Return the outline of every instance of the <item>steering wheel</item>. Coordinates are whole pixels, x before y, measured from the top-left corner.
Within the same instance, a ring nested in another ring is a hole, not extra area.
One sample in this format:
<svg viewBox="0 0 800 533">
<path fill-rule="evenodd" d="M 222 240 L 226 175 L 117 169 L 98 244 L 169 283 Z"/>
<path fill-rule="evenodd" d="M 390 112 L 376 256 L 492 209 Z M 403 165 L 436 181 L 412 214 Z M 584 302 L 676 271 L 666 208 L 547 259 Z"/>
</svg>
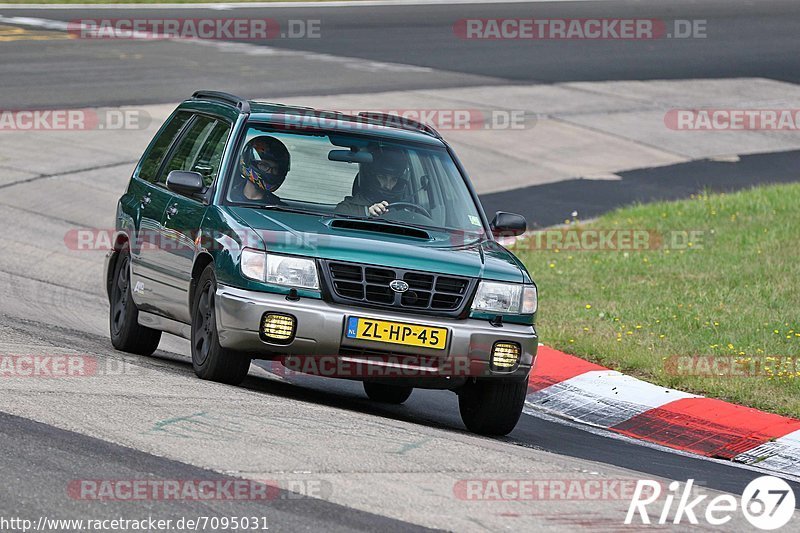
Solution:
<svg viewBox="0 0 800 533">
<path fill-rule="evenodd" d="M 410 209 L 419 213 L 425 216 L 430 219 L 433 218 L 429 211 L 422 206 L 418 204 L 410 202 L 396 202 L 388 204 L 387 209 L 390 208 L 395 207 L 403 209 Z"/>
</svg>

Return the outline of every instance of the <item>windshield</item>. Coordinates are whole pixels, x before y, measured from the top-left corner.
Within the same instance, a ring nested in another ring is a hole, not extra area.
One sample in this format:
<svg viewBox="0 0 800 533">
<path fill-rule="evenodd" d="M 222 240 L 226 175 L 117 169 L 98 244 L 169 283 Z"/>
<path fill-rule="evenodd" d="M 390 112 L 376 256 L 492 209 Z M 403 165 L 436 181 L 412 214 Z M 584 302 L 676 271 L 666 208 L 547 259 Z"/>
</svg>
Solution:
<svg viewBox="0 0 800 533">
<path fill-rule="evenodd" d="M 444 148 L 342 133 L 318 133 L 277 131 L 266 125 L 250 124 L 239 156 L 239 161 L 227 188 L 226 200 L 231 203 L 263 208 L 283 208 L 325 215 L 396 222 L 438 229 L 483 233 L 483 228 L 479 214 L 467 187 L 451 157 Z"/>
</svg>

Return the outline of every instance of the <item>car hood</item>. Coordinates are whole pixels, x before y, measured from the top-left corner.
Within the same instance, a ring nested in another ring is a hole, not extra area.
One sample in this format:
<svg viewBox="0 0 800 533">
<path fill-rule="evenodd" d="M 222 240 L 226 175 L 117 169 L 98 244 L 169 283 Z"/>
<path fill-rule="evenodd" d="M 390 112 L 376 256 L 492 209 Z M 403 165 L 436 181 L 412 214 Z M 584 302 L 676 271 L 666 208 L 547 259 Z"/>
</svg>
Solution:
<svg viewBox="0 0 800 533">
<path fill-rule="evenodd" d="M 272 252 L 368 264 L 510 282 L 530 282 L 530 278 L 522 265 L 515 256 L 495 241 L 482 237 L 477 239 L 473 236 L 466 239 L 463 234 L 444 231 L 426 230 L 431 238 L 423 238 L 389 234 L 377 231 L 336 227 L 335 217 L 240 207 L 227 207 L 229 214 L 241 224 L 259 235 L 267 250 Z"/>
</svg>

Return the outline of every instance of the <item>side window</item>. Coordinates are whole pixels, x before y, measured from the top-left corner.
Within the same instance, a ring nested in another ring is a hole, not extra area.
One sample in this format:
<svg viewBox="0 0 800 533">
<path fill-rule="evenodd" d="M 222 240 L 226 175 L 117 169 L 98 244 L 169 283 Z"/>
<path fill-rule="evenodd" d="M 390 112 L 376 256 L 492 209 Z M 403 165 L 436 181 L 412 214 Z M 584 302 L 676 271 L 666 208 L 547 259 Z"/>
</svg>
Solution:
<svg viewBox="0 0 800 533">
<path fill-rule="evenodd" d="M 218 175 L 225 146 L 231 129 L 230 125 L 220 121 L 217 121 L 206 142 L 195 159 L 190 170 L 200 173 L 203 177 L 206 186 L 210 186 Z"/>
<path fill-rule="evenodd" d="M 196 120 L 192 122 L 171 155 L 170 159 L 159 177 L 158 182 L 164 184 L 169 173 L 174 170 L 181 170 L 198 172 L 202 175 L 206 185 L 211 185 L 219 172 L 220 164 L 226 140 L 230 131 L 230 125 L 210 117 L 198 116 Z"/>
<path fill-rule="evenodd" d="M 165 155 L 183 127 L 192 115 L 187 112 L 178 112 L 163 129 L 142 160 L 137 173 L 138 177 L 150 182 L 155 182 L 158 170 Z"/>
</svg>

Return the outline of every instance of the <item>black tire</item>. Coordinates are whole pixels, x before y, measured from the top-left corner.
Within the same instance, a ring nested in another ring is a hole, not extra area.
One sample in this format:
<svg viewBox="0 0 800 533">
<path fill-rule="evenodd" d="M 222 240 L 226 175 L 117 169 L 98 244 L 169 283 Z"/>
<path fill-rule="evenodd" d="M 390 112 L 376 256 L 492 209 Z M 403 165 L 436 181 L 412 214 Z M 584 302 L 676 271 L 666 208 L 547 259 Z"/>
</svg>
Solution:
<svg viewBox="0 0 800 533">
<path fill-rule="evenodd" d="M 250 358 L 239 353 L 224 349 L 220 344 L 216 325 L 215 304 L 216 282 L 213 265 L 208 265 L 199 279 L 195 292 L 192 308 L 191 343 L 192 364 L 195 374 L 202 379 L 234 385 L 240 384 L 247 376 L 250 364 Z"/>
<path fill-rule="evenodd" d="M 158 347 L 162 332 L 138 324 L 138 310 L 132 298 L 130 283 L 130 254 L 127 245 L 118 254 L 115 265 L 109 297 L 110 306 L 109 311 L 109 326 L 112 345 L 118 350 L 145 356 L 151 355 Z"/>
<path fill-rule="evenodd" d="M 504 380 L 475 380 L 467 383 L 459 392 L 459 407 L 462 420 L 468 429 L 472 432 L 483 435 L 498 436 L 506 435 L 514 429 L 521 415 L 527 392 L 527 380 L 516 381 Z"/>
<path fill-rule="evenodd" d="M 371 400 L 382 403 L 395 404 L 402 404 L 409 398 L 414 387 L 398 385 L 391 385 L 369 382 L 363 382 L 363 386 L 366 394 Z"/>
</svg>

